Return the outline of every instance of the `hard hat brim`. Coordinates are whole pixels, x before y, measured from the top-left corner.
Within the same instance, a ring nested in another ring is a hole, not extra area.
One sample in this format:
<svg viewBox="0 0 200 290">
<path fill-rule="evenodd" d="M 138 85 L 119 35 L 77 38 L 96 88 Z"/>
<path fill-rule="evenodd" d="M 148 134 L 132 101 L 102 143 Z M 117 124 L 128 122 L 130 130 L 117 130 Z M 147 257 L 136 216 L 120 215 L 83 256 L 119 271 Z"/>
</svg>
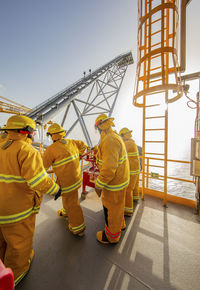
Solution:
<svg viewBox="0 0 200 290">
<path fill-rule="evenodd" d="M 101 121 L 99 120 L 100 121 L 98 124 L 98 121 L 96 122 L 95 127 L 97 127 L 102 124 L 108 120 L 114 121 L 113 120 L 115 119 L 111 117 L 109 117 Z"/>
</svg>

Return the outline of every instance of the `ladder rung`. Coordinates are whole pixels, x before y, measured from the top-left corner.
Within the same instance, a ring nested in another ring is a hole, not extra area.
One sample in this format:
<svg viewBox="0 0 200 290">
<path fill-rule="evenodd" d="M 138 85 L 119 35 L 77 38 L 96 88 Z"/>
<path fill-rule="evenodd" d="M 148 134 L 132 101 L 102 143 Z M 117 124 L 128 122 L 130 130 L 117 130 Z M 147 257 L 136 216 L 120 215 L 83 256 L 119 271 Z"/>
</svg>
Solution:
<svg viewBox="0 0 200 290">
<path fill-rule="evenodd" d="M 144 141 L 147 143 L 165 143 L 165 141 L 158 141 L 154 140 L 156 141 Z"/>
<path fill-rule="evenodd" d="M 167 130 L 164 128 L 161 128 L 157 129 L 144 129 L 147 131 L 158 131 Z"/>
<path fill-rule="evenodd" d="M 151 84 L 155 82 L 159 82 L 162 81 L 162 78 L 158 79 L 154 79 L 149 81 L 150 85 Z"/>
<path fill-rule="evenodd" d="M 145 117 L 145 119 L 149 119 L 160 118 L 165 118 L 165 116 L 153 116 L 151 117 Z"/>
<path fill-rule="evenodd" d="M 174 34 L 175 33 L 172 33 L 168 35 L 169 38 L 173 38 Z"/>
<path fill-rule="evenodd" d="M 150 36 L 151 37 L 157 34 L 162 32 L 162 30 L 159 30 L 154 32 L 151 34 L 146 36 L 149 37 Z M 168 28 L 164 27 L 163 30 L 166 30 Z"/>
<path fill-rule="evenodd" d="M 160 53 L 158 54 L 157 54 L 151 57 L 151 60 L 158 57 L 161 57 L 161 53 Z"/>
<path fill-rule="evenodd" d="M 161 42 L 157 42 L 159 43 L 155 43 L 155 44 L 150 46 L 150 49 L 161 44 Z M 165 42 L 165 41 L 164 40 L 164 42 Z"/>
<path fill-rule="evenodd" d="M 159 31 L 156 31 L 150 34 L 150 37 L 152 37 L 152 36 L 162 32 L 162 30 L 157 30 Z M 165 30 L 167 29 L 165 28 L 164 28 Z M 149 35 L 146 36 L 149 37 Z"/>
<path fill-rule="evenodd" d="M 152 45 L 149 47 L 150 49 L 161 44 L 161 42 L 157 42 L 159 43 L 156 43 Z M 164 43 L 168 42 L 166 41 L 168 40 L 163 40 Z"/>
<path fill-rule="evenodd" d="M 160 106 L 160 104 L 153 104 L 151 105 L 146 105 L 145 108 L 149 107 L 153 107 Z"/>
<path fill-rule="evenodd" d="M 161 18 L 156 19 L 155 21 L 153 21 L 149 24 L 147 24 L 147 26 L 151 25 L 163 19 Z M 166 15 L 164 15 L 164 18 L 166 18 Z"/>
<path fill-rule="evenodd" d="M 162 68 L 162 66 L 157 66 L 159 67 L 151 68 L 150 71 L 152 71 L 157 70 Z"/>
</svg>

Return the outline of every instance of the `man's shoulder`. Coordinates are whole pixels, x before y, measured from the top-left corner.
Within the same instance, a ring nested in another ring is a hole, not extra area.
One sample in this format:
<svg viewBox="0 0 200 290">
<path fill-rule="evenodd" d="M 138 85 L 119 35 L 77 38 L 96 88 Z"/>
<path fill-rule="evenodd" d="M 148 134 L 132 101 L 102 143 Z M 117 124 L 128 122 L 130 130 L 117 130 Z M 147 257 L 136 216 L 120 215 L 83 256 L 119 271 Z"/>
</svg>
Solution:
<svg viewBox="0 0 200 290">
<path fill-rule="evenodd" d="M 112 133 L 107 134 L 104 139 L 104 141 L 107 145 L 108 143 L 111 144 L 119 144 L 119 145 L 123 143 L 122 139 L 119 135 L 114 132 L 110 132 Z"/>
<path fill-rule="evenodd" d="M 23 152 L 27 154 L 39 154 L 39 152 L 32 144 L 27 142 L 24 140 L 19 140 L 15 141 L 15 143 L 19 149 L 19 151 Z"/>
</svg>

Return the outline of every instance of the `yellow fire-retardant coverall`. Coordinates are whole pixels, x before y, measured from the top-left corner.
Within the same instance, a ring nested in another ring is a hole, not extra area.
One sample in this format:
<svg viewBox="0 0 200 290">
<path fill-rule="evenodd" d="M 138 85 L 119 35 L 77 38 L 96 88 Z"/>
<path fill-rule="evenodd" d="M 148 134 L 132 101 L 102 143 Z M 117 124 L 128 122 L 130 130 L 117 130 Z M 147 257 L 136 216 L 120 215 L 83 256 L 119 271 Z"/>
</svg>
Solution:
<svg viewBox="0 0 200 290">
<path fill-rule="evenodd" d="M 96 186 L 102 189 L 102 201 L 104 209 L 105 219 L 105 234 L 107 238 L 110 243 L 116 243 L 119 241 L 121 234 L 121 229 L 123 226 L 124 220 L 124 216 L 125 196 L 126 188 L 129 183 L 129 166 L 127 154 L 125 146 L 120 136 L 111 129 L 111 127 L 101 132 L 101 138 L 96 158 L 97 158 L 97 162 L 100 172 L 98 177 L 96 181 Z"/>
<path fill-rule="evenodd" d="M 62 197 L 63 207 L 67 214 L 69 223 L 68 226 L 70 231 L 74 234 L 78 234 L 84 231 L 85 227 L 84 217 L 78 198 L 78 190 L 81 186 L 82 182 L 82 175 L 80 166 L 79 155 L 83 154 L 87 146 L 83 141 L 64 139 L 61 134 L 53 134 L 54 143 L 47 148 L 43 156 L 43 162 L 46 169 L 47 169 L 52 165 L 53 170 L 57 177 L 57 182 L 62 190 Z"/>
<path fill-rule="evenodd" d="M 133 212 L 133 199 L 139 199 L 139 181 L 140 165 L 138 149 L 136 144 L 134 140 L 130 138 L 129 138 L 128 134 L 123 137 L 123 138 L 126 148 L 128 156 L 128 158 L 130 166 L 130 181 L 128 186 L 126 190 L 125 207 L 125 215 L 131 215 Z"/>
<path fill-rule="evenodd" d="M 42 194 L 54 194 L 58 192 L 59 186 L 50 179 L 44 168 L 40 154 L 30 143 L 28 138 L 24 135 L 10 131 L 5 142 L 0 144 L 0 257 L 6 267 L 10 267 L 14 273 L 15 285 L 24 277 L 28 270 L 34 253 L 32 248 L 35 225 L 35 214 L 38 213 L 40 206 Z"/>
</svg>

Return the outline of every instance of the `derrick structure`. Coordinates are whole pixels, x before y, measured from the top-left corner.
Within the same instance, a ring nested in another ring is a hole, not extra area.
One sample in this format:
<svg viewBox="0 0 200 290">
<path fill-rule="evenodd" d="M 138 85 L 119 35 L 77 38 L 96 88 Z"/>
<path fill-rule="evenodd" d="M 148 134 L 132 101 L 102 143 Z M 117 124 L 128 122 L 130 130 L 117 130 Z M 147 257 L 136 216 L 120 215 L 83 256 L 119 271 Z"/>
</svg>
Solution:
<svg viewBox="0 0 200 290">
<path fill-rule="evenodd" d="M 92 72 L 91 72 L 78 81 L 34 108 L 27 116 L 35 120 L 37 124 L 42 126 L 49 122 L 54 117 L 59 115 L 61 119 L 61 124 L 65 129 L 65 125 L 67 122 L 67 134 L 68 136 L 79 122 L 79 124 L 88 145 L 92 147 L 92 142 L 88 127 L 87 126 L 87 119 L 99 115 L 97 114 L 105 113 L 111 116 L 126 72 L 129 65 L 133 63 L 132 53 L 130 51 L 129 53 L 123 54 L 119 56 Z M 74 113 L 73 116 L 69 114 L 72 109 Z M 69 127 L 70 120 L 72 125 Z M 94 124 L 93 120 L 92 124 Z"/>
</svg>

